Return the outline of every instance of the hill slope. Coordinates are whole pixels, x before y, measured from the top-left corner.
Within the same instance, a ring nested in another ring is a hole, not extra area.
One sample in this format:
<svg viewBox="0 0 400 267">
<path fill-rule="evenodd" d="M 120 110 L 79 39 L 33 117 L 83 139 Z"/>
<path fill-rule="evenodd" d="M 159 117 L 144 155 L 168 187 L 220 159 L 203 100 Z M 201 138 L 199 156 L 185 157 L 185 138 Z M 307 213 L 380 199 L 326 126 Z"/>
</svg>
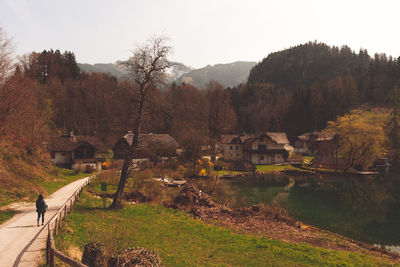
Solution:
<svg viewBox="0 0 400 267">
<path fill-rule="evenodd" d="M 237 85 L 241 83 L 245 83 L 249 74 L 250 69 L 257 63 L 255 62 L 249 62 L 239 61 L 234 63 L 224 64 L 217 64 L 213 66 L 209 65 L 203 68 L 193 70 L 186 73 L 180 76 L 176 81 L 177 84 L 180 84 L 184 82 L 191 84 L 198 88 L 204 88 L 206 84 L 213 80 L 214 80 L 226 87 L 232 87 Z"/>
<path fill-rule="evenodd" d="M 348 46 L 343 46 L 339 48 L 335 46 L 331 47 L 323 43 L 311 42 L 270 54 L 265 58 L 250 71 L 248 83 L 271 83 L 277 86 L 289 88 L 296 87 L 309 86 L 317 82 L 328 81 L 344 74 L 352 69 L 357 68 L 365 70 L 368 66 L 371 60 L 366 51 L 362 50 L 357 54 L 351 50 Z"/>
</svg>

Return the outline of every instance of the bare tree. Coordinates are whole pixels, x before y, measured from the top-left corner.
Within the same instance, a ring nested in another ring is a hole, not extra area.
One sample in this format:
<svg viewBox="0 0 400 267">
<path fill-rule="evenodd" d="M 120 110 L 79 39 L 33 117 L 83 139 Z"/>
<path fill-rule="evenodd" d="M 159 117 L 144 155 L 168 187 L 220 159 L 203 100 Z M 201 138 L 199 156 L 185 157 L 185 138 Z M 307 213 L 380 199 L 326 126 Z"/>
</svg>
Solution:
<svg viewBox="0 0 400 267">
<path fill-rule="evenodd" d="M 13 47 L 11 39 L 7 37 L 6 33 L 5 33 L 1 27 L 0 28 L 0 84 L 3 84 L 8 76 L 12 68 L 11 69 L 12 62 L 11 55 L 13 51 Z"/>
<path fill-rule="evenodd" d="M 126 61 L 120 62 L 120 65 L 124 67 L 128 72 L 128 76 L 138 88 L 138 98 L 134 100 L 137 102 L 137 110 L 135 116 L 133 127 L 133 140 L 129 148 L 129 152 L 125 156 L 118 188 L 113 201 L 111 208 L 123 208 L 123 197 L 124 189 L 128 176 L 129 166 L 138 145 L 141 125 L 144 113 L 144 108 L 146 101 L 146 97 L 151 89 L 152 89 L 164 82 L 166 70 L 174 64 L 168 60 L 168 56 L 172 53 L 172 48 L 165 43 L 169 40 L 165 37 L 153 37 L 144 44 L 135 49 L 131 58 Z"/>
<path fill-rule="evenodd" d="M 0 26 L 0 121 L 4 121 L 10 112 L 12 103 L 10 100 L 10 96 L 11 92 L 10 85 L 8 79 L 10 75 L 12 68 L 12 61 L 11 56 L 13 49 L 11 39 L 8 38 L 6 34 Z"/>
</svg>

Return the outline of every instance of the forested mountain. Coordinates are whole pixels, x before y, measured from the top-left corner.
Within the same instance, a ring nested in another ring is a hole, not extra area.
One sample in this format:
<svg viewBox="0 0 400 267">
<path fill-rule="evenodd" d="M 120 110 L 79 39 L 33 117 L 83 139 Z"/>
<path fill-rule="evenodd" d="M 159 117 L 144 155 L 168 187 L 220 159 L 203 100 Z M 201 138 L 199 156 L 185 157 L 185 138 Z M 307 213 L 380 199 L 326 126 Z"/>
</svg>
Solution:
<svg viewBox="0 0 400 267">
<path fill-rule="evenodd" d="M 316 82 L 327 81 L 342 75 L 354 68 L 365 70 L 368 68 L 371 59 L 365 50 L 360 50 L 359 55 L 352 51 L 348 46 L 336 47 L 331 47 L 322 43 L 311 42 L 278 52 L 272 53 L 265 58 L 258 64 L 251 69 L 248 80 L 249 83 L 272 83 L 280 87 L 286 87 L 291 88 L 305 86 L 310 86 Z"/>
<path fill-rule="evenodd" d="M 341 48 L 327 46 L 322 43 L 311 42 L 309 43 L 271 54 L 263 60 L 251 70 L 247 84 L 236 87 L 231 90 L 232 99 L 237 115 L 237 130 L 246 132 L 269 131 L 286 131 L 292 140 L 298 135 L 307 131 L 319 130 L 325 127 L 327 122 L 365 103 L 375 106 L 392 104 L 389 95 L 391 91 L 400 82 L 400 60 L 388 57 L 384 54 L 377 54 L 371 59 L 366 50 L 362 50 L 358 53 L 353 52 L 346 45 Z"/>
<path fill-rule="evenodd" d="M 257 63 L 255 62 L 249 62 L 239 61 L 234 63 L 224 64 L 217 64 L 213 66 L 209 65 L 203 68 L 193 70 L 186 73 L 179 77 L 176 81 L 177 84 L 186 83 L 190 84 L 200 89 L 205 88 L 206 84 L 211 81 L 215 81 L 226 87 L 231 87 L 239 85 L 241 83 L 245 83 L 249 74 L 250 69 Z"/>
</svg>

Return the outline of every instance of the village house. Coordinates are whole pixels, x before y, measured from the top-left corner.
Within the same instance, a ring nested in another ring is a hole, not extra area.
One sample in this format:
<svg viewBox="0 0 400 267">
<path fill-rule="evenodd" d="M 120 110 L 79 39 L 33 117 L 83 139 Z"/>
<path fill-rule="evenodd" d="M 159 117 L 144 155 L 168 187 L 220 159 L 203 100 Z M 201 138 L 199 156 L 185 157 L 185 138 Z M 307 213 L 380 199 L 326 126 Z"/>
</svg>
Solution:
<svg viewBox="0 0 400 267">
<path fill-rule="evenodd" d="M 314 157 L 313 160 L 313 164 L 317 166 L 323 167 L 336 168 L 343 168 L 343 163 L 338 154 L 339 152 L 339 137 L 336 133 L 320 132 L 315 132 L 310 134 L 308 139 L 308 143 L 309 149 Z"/>
<path fill-rule="evenodd" d="M 297 153 L 309 156 L 313 155 L 313 151 L 311 145 L 311 136 L 315 135 L 317 133 L 315 132 L 308 132 L 298 136 L 296 140 L 294 145 L 295 153 Z"/>
<path fill-rule="evenodd" d="M 167 134 L 156 134 L 150 133 L 148 134 L 140 134 L 138 146 L 133 157 L 134 159 L 139 160 L 137 159 L 156 161 L 169 158 L 175 157 L 179 151 L 179 145 L 174 138 Z M 113 151 L 113 159 L 124 159 L 125 155 L 129 150 L 129 148 L 133 141 L 133 134 L 130 130 L 128 133 L 116 141 L 116 142 L 112 149 Z"/>
<path fill-rule="evenodd" d="M 244 142 L 253 136 L 245 134 L 240 135 L 236 134 L 237 135 L 222 135 L 221 138 L 221 144 L 222 150 L 224 157 L 225 160 L 229 161 L 244 160 Z"/>
<path fill-rule="evenodd" d="M 101 155 L 108 152 L 107 147 L 99 140 L 94 136 L 88 136 L 74 135 L 72 131 L 68 135 L 64 135 L 57 137 L 51 139 L 47 146 L 47 148 L 50 153 L 51 161 L 57 166 L 82 171 L 100 170 L 102 162 L 104 162 L 104 157 Z"/>
<path fill-rule="evenodd" d="M 257 135 L 223 135 L 221 138 L 223 149 L 224 159 L 228 161 L 233 160 L 246 160 L 258 165 L 265 164 L 274 164 L 283 163 L 287 161 L 290 151 L 294 149 L 289 144 L 286 133 L 278 132 L 267 132 Z"/>
</svg>

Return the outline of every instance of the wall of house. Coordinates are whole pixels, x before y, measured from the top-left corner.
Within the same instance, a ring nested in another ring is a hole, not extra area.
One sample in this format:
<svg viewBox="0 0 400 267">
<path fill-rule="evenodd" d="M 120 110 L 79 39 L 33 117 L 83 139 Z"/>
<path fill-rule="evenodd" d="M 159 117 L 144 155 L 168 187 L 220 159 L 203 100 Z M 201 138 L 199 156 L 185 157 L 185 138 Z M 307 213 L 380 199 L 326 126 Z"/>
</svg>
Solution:
<svg viewBox="0 0 400 267">
<path fill-rule="evenodd" d="M 311 152 L 308 146 L 307 142 L 300 140 L 296 140 L 295 145 L 295 153 L 300 153 L 306 155 L 311 155 Z"/>
<path fill-rule="evenodd" d="M 87 170 L 87 166 L 89 166 L 94 170 L 101 170 L 101 162 L 85 163 L 77 162 L 72 165 L 72 169 L 79 171 L 85 172 Z"/>
<path fill-rule="evenodd" d="M 223 153 L 225 161 L 226 160 L 243 160 L 243 145 L 241 144 L 224 144 L 224 153 Z"/>
<path fill-rule="evenodd" d="M 54 152 L 54 155 L 55 157 L 51 159 L 52 162 L 56 164 L 69 164 L 70 162 L 70 153 L 68 152 Z"/>
<path fill-rule="evenodd" d="M 261 165 L 268 164 L 273 164 L 284 163 L 285 161 L 284 155 L 280 153 L 270 154 L 260 154 L 252 153 L 250 159 L 253 164 Z"/>
<path fill-rule="evenodd" d="M 261 145 L 266 145 L 266 149 L 284 149 L 284 144 L 278 144 L 274 143 L 268 139 L 267 138 L 263 138 L 263 140 L 260 140 L 258 139 L 251 143 L 251 149 L 254 150 L 258 150 L 258 146 Z"/>
</svg>

